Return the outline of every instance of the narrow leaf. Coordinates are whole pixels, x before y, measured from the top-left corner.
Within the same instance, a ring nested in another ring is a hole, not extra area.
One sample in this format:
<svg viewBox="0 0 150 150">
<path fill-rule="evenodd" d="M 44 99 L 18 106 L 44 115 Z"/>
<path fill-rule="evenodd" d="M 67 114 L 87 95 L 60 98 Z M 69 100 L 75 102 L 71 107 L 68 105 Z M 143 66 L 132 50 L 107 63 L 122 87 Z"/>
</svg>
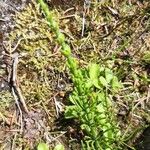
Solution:
<svg viewBox="0 0 150 150">
<path fill-rule="evenodd" d="M 65 118 L 69 119 L 72 118 L 77 118 L 78 116 L 77 111 L 78 113 L 78 109 L 77 106 L 73 105 L 74 106 L 66 106 L 65 114 Z"/>
<path fill-rule="evenodd" d="M 99 65 L 95 64 L 91 64 L 89 68 L 89 75 L 91 80 L 94 80 L 98 78 L 100 74 L 100 70 Z"/>
<path fill-rule="evenodd" d="M 105 87 L 109 86 L 108 85 L 107 81 L 106 80 L 102 75 L 99 79 L 101 84 Z"/>
<path fill-rule="evenodd" d="M 107 68 L 105 70 L 105 76 L 107 83 L 110 83 L 113 78 L 113 74 L 111 70 Z"/>
</svg>

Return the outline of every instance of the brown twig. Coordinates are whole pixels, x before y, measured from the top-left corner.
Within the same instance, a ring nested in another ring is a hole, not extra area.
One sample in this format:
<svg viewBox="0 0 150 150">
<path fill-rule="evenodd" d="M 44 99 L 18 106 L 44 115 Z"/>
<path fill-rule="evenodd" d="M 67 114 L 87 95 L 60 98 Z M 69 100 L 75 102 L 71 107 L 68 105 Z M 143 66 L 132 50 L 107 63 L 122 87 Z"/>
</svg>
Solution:
<svg viewBox="0 0 150 150">
<path fill-rule="evenodd" d="M 17 72 L 18 58 L 18 53 L 15 53 L 13 56 L 13 61 L 12 68 L 11 77 L 12 91 L 15 98 L 16 102 L 17 103 L 18 99 L 22 105 L 25 112 L 28 113 L 29 112 L 27 107 L 23 96 L 18 84 L 17 79 Z M 18 107 L 19 109 L 19 107 L 17 104 Z"/>
<path fill-rule="evenodd" d="M 20 116 L 20 125 L 21 123 L 20 127 L 21 125 L 20 129 L 20 133 L 22 133 L 23 129 L 23 120 L 22 122 L 23 118 L 22 111 L 20 107 L 18 99 L 16 94 L 15 93 L 13 86 L 12 89 L 12 93 L 15 99 L 16 104 L 19 110 Z"/>
</svg>

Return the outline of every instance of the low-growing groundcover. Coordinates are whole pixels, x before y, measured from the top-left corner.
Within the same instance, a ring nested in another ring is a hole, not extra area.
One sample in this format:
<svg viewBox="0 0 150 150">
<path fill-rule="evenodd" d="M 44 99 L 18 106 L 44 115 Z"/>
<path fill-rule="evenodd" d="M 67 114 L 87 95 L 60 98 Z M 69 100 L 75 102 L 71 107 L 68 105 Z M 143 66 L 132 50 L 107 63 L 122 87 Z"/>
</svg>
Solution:
<svg viewBox="0 0 150 150">
<path fill-rule="evenodd" d="M 111 1 L 100 2 L 92 1 L 90 7 L 86 5 L 87 12 L 80 12 L 83 2 L 75 2 L 76 10 L 69 9 L 64 11 L 60 8 L 49 7 L 46 2 L 40 0 L 37 2 L 33 1 L 25 10 L 17 14 L 15 18 L 16 26 L 9 36 L 10 43 L 13 43 L 19 37 L 19 46 L 15 49 L 20 55 L 18 67 L 18 74 L 21 88 L 30 111 L 28 115 L 23 114 L 24 130 L 22 137 L 18 134 L 13 139 L 13 144 L 17 146 L 19 144 L 24 148 L 48 149 L 48 147 L 66 149 L 104 149 L 108 150 L 115 149 L 134 149 L 134 143 L 139 134 L 149 123 L 149 88 L 148 51 L 149 45 L 148 41 L 149 33 L 148 35 L 149 24 L 147 24 L 149 14 L 148 10 L 148 2 L 140 3 L 124 1 L 119 3 Z M 56 117 L 59 122 L 60 117 L 66 123 L 60 127 L 55 123 Z M 83 16 L 86 16 L 84 35 L 80 36 L 83 31 Z M 82 135 L 77 141 L 76 137 L 71 135 L 81 134 Z M 78 127 L 68 123 L 72 120 Z M 3 109 L 10 108 L 7 104 Z M 74 15 L 67 14 L 70 11 Z M 5 114 L 1 114 L 5 119 Z M 38 139 L 33 139 L 35 135 Z M 59 115 L 63 112 L 64 116 Z M 143 44 L 141 40 L 145 40 Z"/>
<path fill-rule="evenodd" d="M 47 4 L 42 0 L 38 0 L 45 14 L 48 21 L 49 25 L 52 30 L 56 35 L 56 38 L 62 49 L 61 52 L 67 59 L 67 66 L 69 69 L 73 83 L 74 89 L 69 99 L 73 105 L 66 106 L 65 115 L 66 118 L 76 118 L 81 123 L 81 128 L 86 134 L 82 143 L 82 149 L 104 149 L 109 150 L 114 149 L 120 149 L 115 146 L 115 142 L 119 141 L 121 134 L 116 122 L 115 121 L 113 112 L 112 108 L 112 104 L 109 98 L 108 90 L 113 91 L 117 90 L 120 86 L 121 87 L 116 76 L 114 76 L 111 70 L 107 68 L 100 66 L 96 64 L 91 64 L 87 70 L 81 69 L 79 68 L 75 58 L 72 56 L 70 47 L 65 41 L 65 36 L 61 32 L 58 25 L 49 9 Z"/>
</svg>

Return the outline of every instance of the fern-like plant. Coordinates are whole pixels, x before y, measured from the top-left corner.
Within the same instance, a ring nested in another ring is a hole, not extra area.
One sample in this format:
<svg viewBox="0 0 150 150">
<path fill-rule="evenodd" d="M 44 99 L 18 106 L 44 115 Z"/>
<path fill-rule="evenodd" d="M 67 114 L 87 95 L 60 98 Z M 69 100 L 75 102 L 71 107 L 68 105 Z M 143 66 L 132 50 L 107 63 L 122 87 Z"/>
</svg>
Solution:
<svg viewBox="0 0 150 150">
<path fill-rule="evenodd" d="M 117 149 L 116 143 L 120 138 L 120 132 L 115 119 L 112 102 L 111 101 L 108 94 L 112 94 L 111 91 L 116 91 L 120 86 L 119 82 L 110 69 L 102 67 L 96 64 L 91 64 L 88 68 L 83 70 L 79 69 L 78 70 L 79 76 L 74 78 L 73 83 L 74 81 L 74 90 L 72 94 L 71 94 L 69 98 L 73 105 L 69 106 L 66 107 L 66 111 L 65 114 L 66 118 L 75 118 L 79 120 L 81 125 L 81 128 L 85 131 L 86 135 L 84 139 L 83 145 L 83 149 L 88 150 L 86 149 L 99 150 L 106 150 Z"/>
<path fill-rule="evenodd" d="M 67 61 L 67 65 L 70 71 L 70 72 L 74 86 L 74 89 L 72 93 L 69 98 L 72 105 L 66 106 L 65 117 L 68 118 L 76 118 L 80 122 L 81 126 L 86 135 L 82 142 L 82 149 L 87 150 L 106 150 L 119 149 L 116 143 L 120 140 L 120 131 L 116 122 L 115 116 L 113 110 L 113 106 L 108 94 L 113 94 L 120 86 L 117 77 L 113 75 L 113 73 L 110 69 L 100 65 L 96 64 L 90 64 L 87 68 L 83 69 L 79 68 L 78 64 L 75 59 L 71 54 L 71 50 L 69 45 L 65 41 L 65 37 L 60 31 L 58 23 L 55 20 L 46 3 L 42 0 L 38 0 L 47 20 L 50 27 L 55 34 L 58 42 L 62 48 L 61 53 L 66 57 Z"/>
</svg>

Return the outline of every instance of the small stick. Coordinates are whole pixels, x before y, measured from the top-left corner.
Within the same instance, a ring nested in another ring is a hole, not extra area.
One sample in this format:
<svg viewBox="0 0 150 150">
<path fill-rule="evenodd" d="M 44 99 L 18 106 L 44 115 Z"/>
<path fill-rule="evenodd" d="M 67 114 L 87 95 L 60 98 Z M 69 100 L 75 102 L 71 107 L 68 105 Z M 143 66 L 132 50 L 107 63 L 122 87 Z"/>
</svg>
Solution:
<svg viewBox="0 0 150 150">
<path fill-rule="evenodd" d="M 74 7 L 68 9 L 63 13 L 65 14 L 69 12 L 70 11 L 74 10 Z"/>
<path fill-rule="evenodd" d="M 12 79 L 11 77 L 12 85 L 12 92 L 17 96 L 23 107 L 25 112 L 28 113 L 29 112 L 24 99 L 18 84 L 17 79 L 17 71 L 18 57 L 18 53 L 14 53 L 13 56 L 12 72 Z M 16 101 L 16 96 L 15 99 Z"/>
<path fill-rule="evenodd" d="M 84 36 L 85 24 L 85 12 L 83 12 L 82 25 L 82 31 L 81 36 L 83 37 Z"/>
<path fill-rule="evenodd" d="M 16 134 L 15 132 L 14 137 L 12 141 L 11 150 L 14 150 L 15 148 L 15 143 L 17 135 L 17 132 Z"/>
<path fill-rule="evenodd" d="M 85 20 L 86 14 L 90 13 L 89 12 L 89 9 L 91 1 L 89 0 L 85 0 L 84 3 L 84 8 L 82 22 L 82 31 L 81 36 L 83 37 L 84 36 L 85 26 L 86 18 Z"/>
<path fill-rule="evenodd" d="M 11 50 L 11 54 L 12 53 L 16 50 L 20 43 L 24 38 L 20 38 L 17 42 L 13 49 Z"/>
<path fill-rule="evenodd" d="M 6 22 L 6 20 L 1 18 L 0 17 L 0 21 Z"/>
<path fill-rule="evenodd" d="M 23 114 L 22 116 L 22 111 L 20 107 L 18 99 L 16 93 L 15 95 L 15 91 L 13 87 L 12 88 L 12 93 L 15 99 L 15 101 L 20 113 L 20 121 L 21 125 L 20 129 L 20 133 L 22 133 L 23 129 L 23 118 L 22 120 L 23 116 L 22 118 Z"/>
<path fill-rule="evenodd" d="M 54 100 L 56 112 L 56 117 L 59 118 L 59 115 L 62 111 L 63 113 L 64 106 L 61 102 L 57 101 L 55 96 L 54 95 Z"/>
<path fill-rule="evenodd" d="M 60 16 L 60 20 L 71 18 L 77 16 L 74 14 L 70 15 L 68 15 L 61 17 Z"/>
</svg>

